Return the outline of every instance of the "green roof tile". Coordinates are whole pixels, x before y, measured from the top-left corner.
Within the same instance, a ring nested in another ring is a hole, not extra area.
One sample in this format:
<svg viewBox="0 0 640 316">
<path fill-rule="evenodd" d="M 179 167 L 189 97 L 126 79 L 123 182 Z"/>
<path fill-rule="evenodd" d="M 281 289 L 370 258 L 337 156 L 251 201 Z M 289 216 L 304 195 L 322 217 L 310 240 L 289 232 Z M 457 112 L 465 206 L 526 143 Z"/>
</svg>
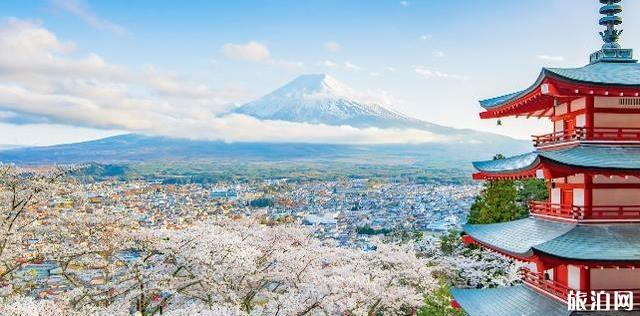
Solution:
<svg viewBox="0 0 640 316">
<path fill-rule="evenodd" d="M 573 229 L 576 225 L 530 218 L 510 222 L 485 225 L 465 225 L 463 228 L 465 232 L 477 241 L 493 247 L 515 256 L 528 256 L 532 255 L 532 248 L 537 245 L 544 243 L 560 236 L 568 232 Z"/>
<path fill-rule="evenodd" d="M 485 289 L 455 289 L 451 290 L 451 294 L 461 307 L 471 316 L 512 316 L 516 315 L 533 316 L 559 316 L 571 314 L 567 310 L 567 306 L 561 302 L 538 293 L 527 286 L 522 285 L 512 287 Z"/>
<path fill-rule="evenodd" d="M 534 84 L 527 89 L 517 92 L 498 97 L 479 101 L 481 106 L 488 110 L 498 107 L 517 99 L 536 89 L 542 82 L 544 78 L 551 77 L 583 83 L 599 85 L 634 86 L 640 86 L 640 64 L 636 63 L 598 62 L 579 68 L 543 68 L 538 78 Z"/>
<path fill-rule="evenodd" d="M 554 256 L 578 260 L 635 261 L 640 260 L 640 225 L 636 224 L 621 224 L 611 225 L 596 224 L 592 225 L 579 225 L 567 233 L 544 243 L 534 246 L 534 249 Z"/>
<path fill-rule="evenodd" d="M 554 256 L 569 259 L 599 261 L 640 261 L 640 224 L 573 224 L 557 222 L 534 218 L 528 218 L 504 223 L 483 225 L 464 225 L 464 231 L 475 240 L 510 255 L 527 257 L 538 251 Z"/>
<path fill-rule="evenodd" d="M 640 147 L 627 147 L 584 145 L 579 146 L 566 149 L 538 151 L 504 159 L 478 162 L 474 162 L 473 166 L 481 172 L 490 173 L 507 173 L 519 171 L 534 167 L 540 159 L 547 159 L 561 164 L 580 167 L 591 168 L 616 169 L 631 170 L 640 169 Z"/>
<path fill-rule="evenodd" d="M 569 149 L 552 151 L 543 151 L 538 153 L 540 156 L 563 164 L 575 166 L 595 168 L 620 169 L 640 169 L 640 147 L 626 147 L 583 145 Z"/>
</svg>

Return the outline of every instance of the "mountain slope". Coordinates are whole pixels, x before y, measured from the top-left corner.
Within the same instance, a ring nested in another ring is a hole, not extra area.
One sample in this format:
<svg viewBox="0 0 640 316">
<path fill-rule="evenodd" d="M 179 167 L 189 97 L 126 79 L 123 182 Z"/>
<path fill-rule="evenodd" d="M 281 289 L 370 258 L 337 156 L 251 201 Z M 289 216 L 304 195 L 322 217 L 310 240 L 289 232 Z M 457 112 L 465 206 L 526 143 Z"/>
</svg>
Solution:
<svg viewBox="0 0 640 316">
<path fill-rule="evenodd" d="M 367 94 L 358 92 L 328 75 L 324 74 L 302 75 L 281 88 L 255 101 L 246 104 L 234 110 L 235 113 L 243 114 L 266 120 L 278 120 L 294 122 L 319 123 L 330 125 L 348 125 L 356 127 L 403 128 L 411 127 L 427 129 L 441 127 L 437 125 L 417 120 L 400 113 L 382 104 Z"/>
</svg>

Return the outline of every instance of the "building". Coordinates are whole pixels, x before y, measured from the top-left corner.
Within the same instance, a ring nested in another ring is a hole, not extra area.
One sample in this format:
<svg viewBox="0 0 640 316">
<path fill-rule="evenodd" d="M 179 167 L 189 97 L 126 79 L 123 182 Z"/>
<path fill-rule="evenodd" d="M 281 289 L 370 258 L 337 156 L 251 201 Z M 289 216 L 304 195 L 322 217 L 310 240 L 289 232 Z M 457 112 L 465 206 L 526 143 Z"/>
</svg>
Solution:
<svg viewBox="0 0 640 316">
<path fill-rule="evenodd" d="M 607 27 L 601 34 L 605 44 L 601 49 L 591 55 L 589 64 L 581 68 L 564 69 L 544 68 L 534 84 L 525 90 L 480 102 L 485 111 L 479 116 L 486 119 L 512 116 L 548 118 L 553 122 L 553 133 L 534 137 L 535 151 L 510 158 L 474 163 L 477 171 L 473 179 L 489 181 L 504 179 L 538 178 L 547 181 L 550 197 L 548 201 L 530 202 L 530 217 L 512 222 L 484 225 L 464 225 L 464 242 L 473 243 L 526 263 L 527 267 L 523 272 L 523 285 L 507 288 L 485 289 L 453 289 L 454 305 L 472 315 L 590 315 L 593 310 L 602 310 L 596 315 L 621 315 L 616 312 L 603 312 L 630 298 L 635 306 L 618 307 L 622 310 L 640 309 L 640 203 L 640 66 L 634 58 L 632 49 L 622 49 L 618 43 L 621 32 L 615 28 L 623 22 L 618 15 L 622 10 L 621 0 L 599 0 L 602 4 L 600 25 Z M 577 299 L 585 305 L 571 306 Z M 622 315 L 638 314 L 633 312 Z"/>
</svg>

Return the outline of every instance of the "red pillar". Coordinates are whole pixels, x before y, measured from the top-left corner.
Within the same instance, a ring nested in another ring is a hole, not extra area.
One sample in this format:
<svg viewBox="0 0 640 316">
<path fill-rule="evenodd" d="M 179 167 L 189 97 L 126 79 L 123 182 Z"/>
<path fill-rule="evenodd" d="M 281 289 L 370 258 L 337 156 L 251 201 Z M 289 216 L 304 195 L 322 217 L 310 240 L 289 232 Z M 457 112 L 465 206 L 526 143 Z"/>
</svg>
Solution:
<svg viewBox="0 0 640 316">
<path fill-rule="evenodd" d="M 593 175 L 591 174 L 585 174 L 585 178 L 584 201 L 584 210 L 585 214 L 584 215 L 585 219 L 591 218 L 592 214 L 593 198 Z"/>
<path fill-rule="evenodd" d="M 581 266 L 580 269 L 580 290 L 584 292 L 589 291 L 591 287 L 590 284 L 590 271 L 589 267 L 585 266 Z"/>
<path fill-rule="evenodd" d="M 587 96 L 586 99 L 586 119 L 585 126 L 587 130 L 586 137 L 587 140 L 591 139 L 594 126 L 594 122 L 595 102 L 595 97 L 593 96 Z"/>
</svg>

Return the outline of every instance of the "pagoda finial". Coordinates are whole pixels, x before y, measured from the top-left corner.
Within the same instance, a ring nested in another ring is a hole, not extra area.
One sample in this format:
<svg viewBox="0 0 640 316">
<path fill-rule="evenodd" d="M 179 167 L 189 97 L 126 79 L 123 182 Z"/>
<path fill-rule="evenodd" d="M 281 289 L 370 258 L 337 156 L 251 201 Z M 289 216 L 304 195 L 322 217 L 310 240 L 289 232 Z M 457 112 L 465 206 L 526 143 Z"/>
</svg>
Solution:
<svg viewBox="0 0 640 316">
<path fill-rule="evenodd" d="M 600 0 L 600 3 L 604 4 L 604 6 L 600 8 L 600 14 L 606 15 L 599 20 L 599 24 L 608 28 L 606 30 L 600 33 L 604 42 L 603 49 L 617 49 L 621 48 L 618 42 L 620 36 L 623 32 L 623 30 L 616 30 L 615 26 L 622 24 L 622 18 L 616 14 L 623 12 L 623 8 L 619 3 L 623 0 Z"/>
<path fill-rule="evenodd" d="M 590 63 L 609 62 L 634 63 L 638 61 L 633 58 L 633 49 L 623 49 L 618 42 L 623 31 L 615 28 L 623 22 L 622 18 L 618 15 L 623 11 L 623 7 L 619 3 L 623 0 L 599 0 L 600 3 L 604 5 L 599 9 L 600 14 L 605 15 L 599 20 L 599 24 L 608 28 L 600 33 L 600 34 L 604 42 L 602 49 L 590 55 Z"/>
</svg>

